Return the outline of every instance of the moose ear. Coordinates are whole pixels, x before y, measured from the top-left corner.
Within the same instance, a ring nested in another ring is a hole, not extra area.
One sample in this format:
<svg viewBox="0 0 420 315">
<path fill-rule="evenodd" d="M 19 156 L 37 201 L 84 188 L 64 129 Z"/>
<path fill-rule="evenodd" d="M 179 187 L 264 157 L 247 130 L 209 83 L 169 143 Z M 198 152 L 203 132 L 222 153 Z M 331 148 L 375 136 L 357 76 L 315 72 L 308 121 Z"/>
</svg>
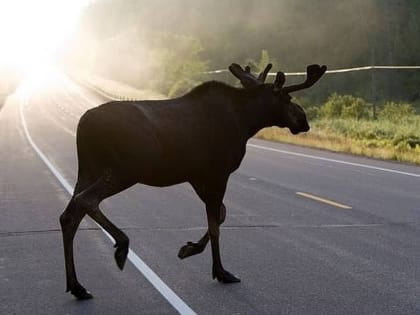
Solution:
<svg viewBox="0 0 420 315">
<path fill-rule="evenodd" d="M 280 72 L 277 72 L 276 78 L 274 82 L 274 91 L 276 92 L 281 91 L 282 88 L 285 82 L 285 74 L 283 72 L 279 71 Z"/>
</svg>

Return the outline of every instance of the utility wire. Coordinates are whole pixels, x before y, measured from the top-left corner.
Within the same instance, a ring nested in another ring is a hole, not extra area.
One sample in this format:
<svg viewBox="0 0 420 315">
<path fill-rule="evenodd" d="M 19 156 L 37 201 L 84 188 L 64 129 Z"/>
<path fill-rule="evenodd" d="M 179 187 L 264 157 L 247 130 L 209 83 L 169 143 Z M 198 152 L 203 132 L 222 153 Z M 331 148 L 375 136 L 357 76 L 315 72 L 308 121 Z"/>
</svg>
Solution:
<svg viewBox="0 0 420 315">
<path fill-rule="evenodd" d="M 364 66 L 360 67 L 348 68 L 329 70 L 326 71 L 326 74 L 344 73 L 348 72 L 363 71 L 378 69 L 390 69 L 394 70 L 399 69 L 420 69 L 420 66 L 385 66 L 381 65 L 383 66 Z M 286 72 L 285 75 L 288 76 L 302 76 L 306 75 L 306 72 Z M 229 72 L 230 71 L 225 69 L 221 69 L 219 70 L 215 70 L 206 72 L 206 74 L 217 74 Z M 267 74 L 269 75 L 267 76 L 276 76 L 277 72 L 271 72 Z"/>
</svg>

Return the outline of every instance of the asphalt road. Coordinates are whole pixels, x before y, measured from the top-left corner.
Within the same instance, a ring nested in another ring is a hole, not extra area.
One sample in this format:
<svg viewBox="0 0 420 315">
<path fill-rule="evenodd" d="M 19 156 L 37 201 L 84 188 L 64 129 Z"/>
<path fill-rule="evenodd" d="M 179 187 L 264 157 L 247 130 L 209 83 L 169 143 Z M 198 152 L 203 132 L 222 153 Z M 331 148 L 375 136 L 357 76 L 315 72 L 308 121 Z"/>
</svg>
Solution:
<svg viewBox="0 0 420 315">
<path fill-rule="evenodd" d="M 177 258 L 178 249 L 188 241 L 196 241 L 206 230 L 205 208 L 187 184 L 162 189 L 139 185 L 105 201 L 103 207 L 111 220 L 129 235 L 132 250 L 149 266 L 186 306 L 198 314 L 420 314 L 420 167 L 411 166 L 251 139 L 243 165 L 231 177 L 225 199 L 228 215 L 221 232 L 221 252 L 225 268 L 241 278 L 241 284 L 223 285 L 211 279 L 211 256 L 209 248 L 202 254 L 182 261 Z M 58 218 L 69 199 L 69 194 L 33 148 L 33 143 L 67 183 L 74 185 L 77 169 L 76 151 L 74 134 L 78 119 L 86 109 L 104 103 L 105 99 L 79 86 L 60 73 L 51 73 L 48 81 L 36 80 L 27 83 L 8 99 L 0 114 L 0 314 L 176 314 L 178 310 L 144 276 L 134 264 L 128 262 L 123 273 L 114 265 L 112 244 L 102 231 L 88 219 L 83 220 L 75 241 L 75 256 L 79 279 L 96 296 L 92 300 L 80 302 L 65 292 L 64 261 Z M 22 124 L 22 112 L 32 144 Z"/>
</svg>

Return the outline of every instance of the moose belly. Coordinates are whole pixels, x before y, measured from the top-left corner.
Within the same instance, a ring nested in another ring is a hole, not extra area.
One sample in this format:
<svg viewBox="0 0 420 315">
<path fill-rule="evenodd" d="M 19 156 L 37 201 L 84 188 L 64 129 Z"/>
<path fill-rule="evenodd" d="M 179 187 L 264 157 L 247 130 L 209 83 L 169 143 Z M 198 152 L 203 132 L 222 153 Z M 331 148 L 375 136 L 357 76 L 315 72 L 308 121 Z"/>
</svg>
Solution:
<svg viewBox="0 0 420 315">
<path fill-rule="evenodd" d="M 172 172 L 164 173 L 157 169 L 154 170 L 149 170 L 152 172 L 143 172 L 139 174 L 138 179 L 138 183 L 153 186 L 162 187 L 169 186 L 189 181 L 186 176 L 180 176 Z"/>
<path fill-rule="evenodd" d="M 220 174 L 225 174 L 230 173 L 226 166 L 226 160 L 218 161 L 198 156 L 190 157 L 181 154 L 176 157 L 167 156 L 163 155 L 159 158 L 155 158 L 152 162 L 148 163 L 137 164 L 136 171 L 138 178 L 138 182 L 143 184 L 162 187 L 165 186 L 169 186 L 202 178 L 205 179 Z"/>
</svg>

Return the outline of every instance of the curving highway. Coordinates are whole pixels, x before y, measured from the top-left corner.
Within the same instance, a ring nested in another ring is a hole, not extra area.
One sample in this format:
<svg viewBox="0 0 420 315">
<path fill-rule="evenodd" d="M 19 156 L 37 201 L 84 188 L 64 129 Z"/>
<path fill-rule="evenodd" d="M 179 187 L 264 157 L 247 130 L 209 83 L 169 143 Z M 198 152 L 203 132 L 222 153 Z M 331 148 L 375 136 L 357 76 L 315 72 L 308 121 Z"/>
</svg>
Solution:
<svg viewBox="0 0 420 315">
<path fill-rule="evenodd" d="M 221 230 L 221 252 L 225 268 L 242 279 L 241 284 L 223 285 L 211 280 L 211 256 L 209 248 L 202 254 L 182 261 L 177 258 L 178 249 L 188 241 L 197 241 L 206 229 L 205 207 L 187 184 L 164 188 L 138 185 L 105 201 L 103 207 L 110 219 L 127 233 L 131 241 L 130 261 L 122 273 L 114 264 L 112 243 L 93 221 L 84 219 L 75 239 L 75 259 L 80 281 L 93 293 L 95 299 L 79 302 L 65 292 L 64 261 L 58 217 L 65 207 L 77 174 L 75 131 L 78 119 L 87 109 L 105 102 L 105 98 L 73 82 L 61 72 L 51 71 L 46 77 L 29 79 L 7 100 L 0 113 L 0 314 L 305 314 L 420 314 L 420 167 L 376 160 L 251 139 L 243 165 L 231 177 L 226 195 L 227 219 Z"/>
</svg>

